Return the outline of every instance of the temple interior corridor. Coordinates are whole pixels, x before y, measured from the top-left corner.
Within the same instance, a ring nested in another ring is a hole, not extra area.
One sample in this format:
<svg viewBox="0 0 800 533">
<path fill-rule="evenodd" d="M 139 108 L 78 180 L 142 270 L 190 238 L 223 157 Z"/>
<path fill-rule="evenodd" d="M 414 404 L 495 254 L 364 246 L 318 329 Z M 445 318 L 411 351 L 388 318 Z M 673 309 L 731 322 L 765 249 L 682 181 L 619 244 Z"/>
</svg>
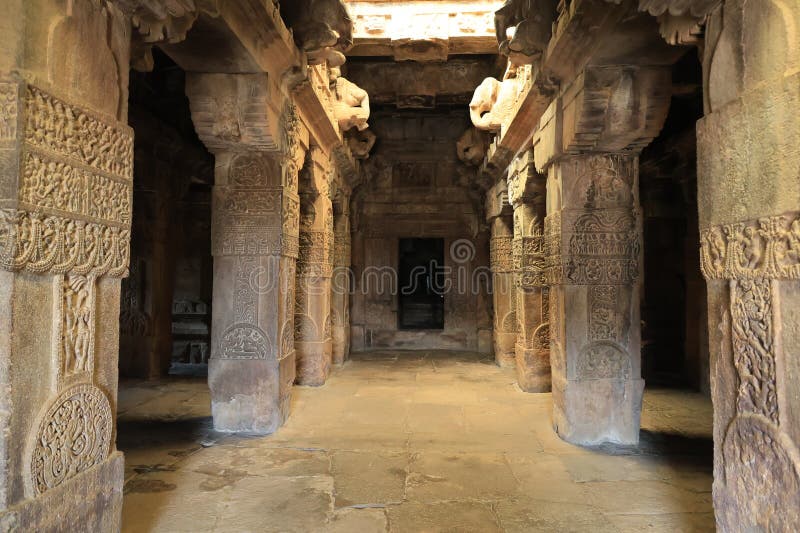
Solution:
<svg viewBox="0 0 800 533">
<path fill-rule="evenodd" d="M 800 520 L 800 0 L 0 0 L 0 533 L 337 532 L 341 533 L 640 532 L 798 533 Z"/>
<path fill-rule="evenodd" d="M 207 386 L 203 378 L 152 382 L 133 381 L 121 383 L 118 444 L 126 457 L 123 532 L 335 532 L 348 533 L 397 532 L 701 532 L 715 529 L 711 501 L 711 403 L 705 395 L 684 390 L 657 389 L 645 392 L 640 443 L 634 446 L 606 445 L 584 448 L 565 443 L 555 435 L 550 424 L 551 394 L 526 394 L 517 387 L 513 371 L 497 367 L 490 358 L 471 353 L 440 351 L 386 351 L 355 355 L 320 388 L 295 387 L 291 415 L 284 426 L 272 436 L 227 435 L 213 432 Z"/>
</svg>

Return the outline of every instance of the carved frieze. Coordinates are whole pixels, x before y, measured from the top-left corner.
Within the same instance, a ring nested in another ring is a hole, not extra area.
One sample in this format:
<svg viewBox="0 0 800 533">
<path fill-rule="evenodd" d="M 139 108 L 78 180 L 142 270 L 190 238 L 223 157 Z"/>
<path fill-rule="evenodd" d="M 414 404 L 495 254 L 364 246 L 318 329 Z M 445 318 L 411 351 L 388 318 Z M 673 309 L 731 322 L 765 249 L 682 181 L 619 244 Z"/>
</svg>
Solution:
<svg viewBox="0 0 800 533">
<path fill-rule="evenodd" d="M 9 180 L 18 175 L 18 183 L 6 183 L 5 198 L 13 203 L 0 212 L 0 267 L 14 271 L 25 270 L 40 273 L 46 272 L 122 276 L 127 274 L 131 217 L 133 138 L 130 128 L 79 108 L 37 87 L 22 83 L 1 83 L 0 88 L 0 104 L 3 108 L 0 141 L 14 143 L 2 153 L 13 157 L 0 156 L 4 179 Z"/>
<path fill-rule="evenodd" d="M 333 232 L 327 229 L 320 231 L 302 231 L 299 238 L 300 244 L 300 252 L 297 264 L 297 272 L 298 276 L 310 277 L 331 277 L 333 269 Z"/>
<path fill-rule="evenodd" d="M 762 218 L 757 220 L 712 227 L 701 232 L 701 269 L 706 279 L 751 279 L 766 278 L 788 280 L 800 280 L 800 213 L 790 213 L 782 215 Z"/>
<path fill-rule="evenodd" d="M 130 230 L 55 216 L 48 216 L 11 209 L 1 209 L 0 214 L 0 267 L 14 271 L 25 270 L 37 273 L 49 272 L 56 274 L 69 272 L 84 275 L 122 277 L 127 275 L 130 247 Z"/>
<path fill-rule="evenodd" d="M 36 496 L 60 485 L 65 481 L 105 460 L 110 453 L 113 424 L 113 416 L 108 399 L 100 389 L 90 383 L 82 383 L 66 389 L 52 401 L 39 419 L 36 432 L 32 441 L 29 471 L 29 484 L 31 496 Z"/>
<path fill-rule="evenodd" d="M 514 271 L 513 242 L 513 237 L 509 236 L 493 236 L 490 240 L 490 262 L 491 270 L 496 273 L 505 273 Z"/>
<path fill-rule="evenodd" d="M 513 244 L 513 250 L 514 268 L 518 274 L 517 281 L 517 285 L 523 289 L 536 288 L 540 288 L 547 285 L 545 275 L 545 247 L 544 238 L 542 234 L 523 237 L 515 237 Z"/>
</svg>

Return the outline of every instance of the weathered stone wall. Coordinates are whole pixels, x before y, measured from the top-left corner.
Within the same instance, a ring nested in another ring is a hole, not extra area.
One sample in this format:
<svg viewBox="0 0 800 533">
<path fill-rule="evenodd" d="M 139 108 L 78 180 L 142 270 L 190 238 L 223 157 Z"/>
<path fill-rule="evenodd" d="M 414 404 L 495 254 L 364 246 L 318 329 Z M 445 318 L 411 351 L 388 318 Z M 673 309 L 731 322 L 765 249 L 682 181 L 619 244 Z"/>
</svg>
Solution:
<svg viewBox="0 0 800 533">
<path fill-rule="evenodd" d="M 443 348 L 491 351 L 490 298 L 483 292 L 472 289 L 481 282 L 472 283 L 474 279 L 490 279 L 488 231 L 481 213 L 481 195 L 470 193 L 466 180 L 469 174 L 456 157 L 455 142 L 468 126 L 468 118 L 460 113 L 450 115 L 413 112 L 394 114 L 386 112 L 373 114 L 372 124 L 379 140 L 364 168 L 368 182 L 354 194 L 353 215 L 353 260 L 355 280 L 351 317 L 352 344 L 354 350 L 391 347 L 400 348 Z M 454 278 L 460 272 L 467 281 L 464 291 L 452 290 L 444 298 L 444 329 L 440 331 L 399 331 L 398 326 L 398 303 L 396 291 L 379 292 L 376 285 L 388 268 L 396 272 L 398 264 L 398 239 L 409 238 L 444 238 L 445 267 L 451 269 Z"/>
</svg>

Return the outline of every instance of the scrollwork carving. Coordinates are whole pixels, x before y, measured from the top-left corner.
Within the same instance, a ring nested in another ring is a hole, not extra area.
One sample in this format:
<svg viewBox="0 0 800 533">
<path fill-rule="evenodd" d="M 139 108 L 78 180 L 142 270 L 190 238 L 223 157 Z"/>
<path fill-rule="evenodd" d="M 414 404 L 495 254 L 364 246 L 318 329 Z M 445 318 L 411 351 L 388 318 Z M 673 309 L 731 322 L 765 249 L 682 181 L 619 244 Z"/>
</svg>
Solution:
<svg viewBox="0 0 800 533">
<path fill-rule="evenodd" d="M 220 346 L 217 358 L 222 359 L 248 360 L 259 359 L 267 359 L 272 350 L 272 346 L 268 336 L 259 328 L 250 324 L 234 324 L 225 331 L 220 342 Z"/>
<path fill-rule="evenodd" d="M 80 384 L 64 390 L 50 405 L 41 417 L 32 447 L 30 463 L 30 484 L 32 495 L 38 495 L 60 485 L 70 478 L 105 460 L 110 453 L 113 417 L 108 399 L 100 389 L 90 384 Z"/>
</svg>

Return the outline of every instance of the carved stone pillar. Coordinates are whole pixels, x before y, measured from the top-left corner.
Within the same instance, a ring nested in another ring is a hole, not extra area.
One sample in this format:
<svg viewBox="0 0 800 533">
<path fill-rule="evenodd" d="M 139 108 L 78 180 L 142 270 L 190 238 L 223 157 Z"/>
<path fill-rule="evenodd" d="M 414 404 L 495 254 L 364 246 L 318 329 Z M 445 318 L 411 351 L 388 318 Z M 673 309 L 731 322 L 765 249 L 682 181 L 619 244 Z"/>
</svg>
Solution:
<svg viewBox="0 0 800 533">
<path fill-rule="evenodd" d="M 332 361 L 331 282 L 333 268 L 334 236 L 332 203 L 330 198 L 331 164 L 319 148 L 312 148 L 303 167 L 301 189 L 300 246 L 297 273 L 297 292 L 295 312 L 295 341 L 297 353 L 297 384 L 319 386 L 325 383 L 329 374 Z"/>
<path fill-rule="evenodd" d="M 291 105 L 278 112 L 282 102 L 270 98 L 266 75 L 188 75 L 186 84 L 197 133 L 216 157 L 216 164 L 212 208 L 212 253 L 214 260 L 211 356 L 209 362 L 209 377 L 214 425 L 217 430 L 268 433 L 274 432 L 288 416 L 291 389 L 295 376 L 294 338 L 294 293 L 298 230 L 299 199 L 297 195 L 297 169 L 304 155 L 298 120 Z"/>
<path fill-rule="evenodd" d="M 332 348 L 332 359 L 334 364 L 342 364 L 349 358 L 350 350 L 350 310 L 351 246 L 349 203 L 349 196 L 342 196 L 334 206 L 334 235 L 333 270 L 331 298 Z"/>
<path fill-rule="evenodd" d="M 545 112 L 534 140 L 536 167 L 547 172 L 547 217 L 545 221 L 545 269 L 550 291 L 550 334 L 554 428 L 563 439 L 580 445 L 604 442 L 638 443 L 642 396 L 640 322 L 641 217 L 639 207 L 638 150 L 649 143 L 663 125 L 669 106 L 670 71 L 664 68 L 610 67 L 588 67 Z"/>
<path fill-rule="evenodd" d="M 126 124 L 127 69 L 117 70 L 128 62 L 128 21 L 113 7 L 84 1 L 69 5 L 34 1 L 11 4 L 0 32 L 0 531 L 119 531 L 122 505 L 123 457 L 115 446 L 119 333 L 120 284 L 129 267 L 133 166 L 133 133 Z"/>
<path fill-rule="evenodd" d="M 516 159 L 509 168 L 509 195 L 514 211 L 514 232 L 513 251 L 516 293 L 516 312 L 518 327 L 515 349 L 518 385 L 526 392 L 549 392 L 551 387 L 549 320 L 549 289 L 546 283 L 544 269 L 544 245 L 543 228 L 546 211 L 545 197 L 546 179 L 535 171 L 533 153 L 529 150 Z"/>
<path fill-rule="evenodd" d="M 796 29 L 800 23 L 800 4 L 789 2 L 751 3 L 731 0 L 712 14 L 707 25 L 704 65 L 706 116 L 698 122 L 698 191 L 701 244 L 701 267 L 708 284 L 708 331 L 711 356 L 711 387 L 714 405 L 714 504 L 718 529 L 724 532 L 751 531 L 796 531 L 800 520 L 800 396 L 797 391 L 800 374 L 800 169 L 800 115 L 800 46 Z"/>
<path fill-rule="evenodd" d="M 517 333 L 517 316 L 515 303 L 514 264 L 512 253 L 513 229 L 513 214 L 508 203 L 508 195 L 505 182 L 501 181 L 487 193 L 487 217 L 490 227 L 490 266 L 492 273 L 492 290 L 494 314 L 493 327 L 493 345 L 496 364 L 502 367 L 514 367 L 514 352 Z"/>
</svg>

